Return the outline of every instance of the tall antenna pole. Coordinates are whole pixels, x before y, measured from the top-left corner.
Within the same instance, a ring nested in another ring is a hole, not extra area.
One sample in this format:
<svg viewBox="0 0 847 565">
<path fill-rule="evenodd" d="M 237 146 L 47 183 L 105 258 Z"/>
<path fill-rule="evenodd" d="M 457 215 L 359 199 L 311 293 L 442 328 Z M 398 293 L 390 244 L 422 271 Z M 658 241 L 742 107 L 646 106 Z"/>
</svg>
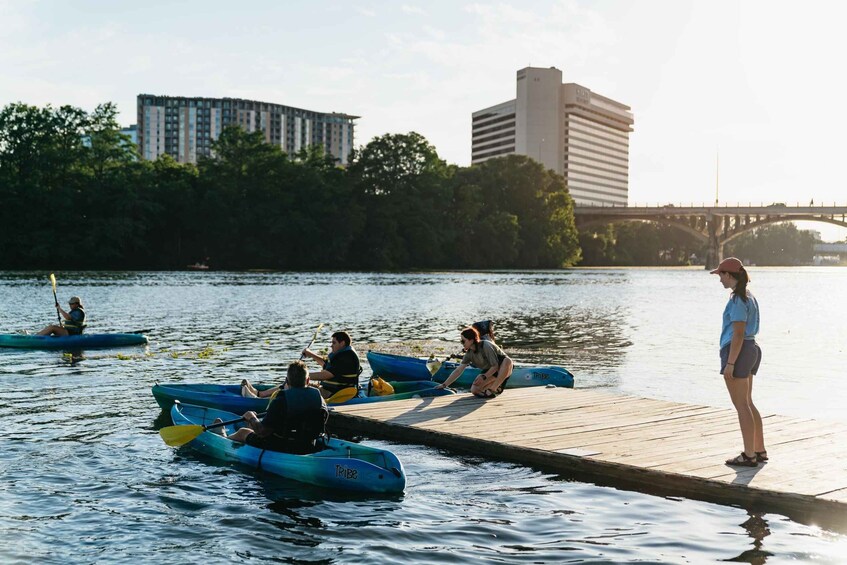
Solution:
<svg viewBox="0 0 847 565">
<path fill-rule="evenodd" d="M 716 150 L 716 183 L 715 202 L 715 206 L 718 207 L 719 184 L 719 150 Z"/>
</svg>

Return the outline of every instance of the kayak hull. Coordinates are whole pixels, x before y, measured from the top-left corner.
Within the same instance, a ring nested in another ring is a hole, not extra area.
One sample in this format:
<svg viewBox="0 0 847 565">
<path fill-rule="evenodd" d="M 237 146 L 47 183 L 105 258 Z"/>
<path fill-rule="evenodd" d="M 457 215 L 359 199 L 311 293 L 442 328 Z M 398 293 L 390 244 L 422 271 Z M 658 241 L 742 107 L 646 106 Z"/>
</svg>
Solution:
<svg viewBox="0 0 847 565">
<path fill-rule="evenodd" d="M 242 398 L 240 385 L 198 384 L 157 384 L 152 387 L 152 393 L 161 409 L 170 409 L 176 400 L 183 403 L 220 409 L 241 415 L 249 410 L 256 411 L 265 411 L 271 401 L 267 398 Z M 453 391 L 433 388 L 437 383 L 430 381 L 412 381 L 392 383 L 395 389 L 395 394 L 383 396 L 366 396 L 365 391 L 360 390 L 357 396 L 343 402 L 331 405 L 349 405 L 407 399 L 411 398 L 441 396 L 455 393 Z M 269 389 L 271 385 L 256 385 L 257 390 Z"/>
<path fill-rule="evenodd" d="M 431 379 L 437 382 L 444 382 L 459 364 L 451 362 L 444 362 L 436 373 L 431 376 L 425 359 L 368 351 L 367 358 L 374 375 L 379 375 L 385 379 L 394 381 Z M 574 377 L 566 368 L 554 366 L 525 366 L 515 365 L 511 376 L 506 384 L 506 388 L 517 388 L 553 385 L 559 387 L 574 388 Z M 480 372 L 478 368 L 468 367 L 454 384 L 458 387 L 469 388 Z"/>
<path fill-rule="evenodd" d="M 402 493 L 405 487 L 406 479 L 402 464 L 392 452 L 334 438 L 324 441 L 324 449 L 308 455 L 297 455 L 259 449 L 242 443 L 235 442 L 210 431 L 205 431 L 186 445 L 194 450 L 220 460 L 235 463 L 297 481 L 322 487 L 362 493 Z M 210 425 L 217 418 L 227 421 L 239 418 L 236 414 L 211 408 L 176 403 L 171 409 L 171 415 L 174 425 Z M 244 423 L 227 426 L 227 433 L 231 434 Z"/>
<path fill-rule="evenodd" d="M 148 344 L 148 339 L 144 334 L 130 333 L 112 333 L 110 334 L 88 334 L 65 336 L 47 336 L 16 334 L 0 334 L 0 347 L 31 349 L 83 349 L 117 347 L 140 345 Z"/>
</svg>

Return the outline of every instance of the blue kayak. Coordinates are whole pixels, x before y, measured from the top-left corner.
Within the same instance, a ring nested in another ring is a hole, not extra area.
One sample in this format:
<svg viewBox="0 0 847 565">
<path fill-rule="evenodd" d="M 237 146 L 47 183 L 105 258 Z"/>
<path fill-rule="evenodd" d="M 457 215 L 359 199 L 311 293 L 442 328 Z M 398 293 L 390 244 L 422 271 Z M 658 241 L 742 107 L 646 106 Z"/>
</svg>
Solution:
<svg viewBox="0 0 847 565">
<path fill-rule="evenodd" d="M 322 440 L 319 450 L 312 454 L 297 455 L 261 449 L 242 443 L 235 442 L 210 431 L 205 431 L 187 444 L 192 449 L 220 460 L 238 463 L 290 479 L 318 486 L 364 493 L 402 493 L 405 487 L 406 478 L 402 464 L 392 452 L 334 438 Z M 176 403 L 171 409 L 171 415 L 174 425 L 211 425 L 217 417 L 225 421 L 236 419 L 239 415 L 211 408 Z M 232 434 L 245 423 L 226 426 L 227 433 Z"/>
<path fill-rule="evenodd" d="M 236 413 L 240 415 L 250 410 L 260 412 L 266 410 L 270 402 L 269 398 L 259 398 L 241 397 L 241 385 L 197 384 L 157 384 L 152 387 L 152 393 L 161 409 L 169 409 L 176 400 L 184 403 L 220 409 Z M 366 391 L 360 389 L 355 397 L 340 403 L 330 403 L 330 405 L 348 405 L 406 399 L 417 397 L 429 397 L 455 394 L 451 390 L 433 388 L 437 383 L 430 380 L 390 383 L 394 386 L 395 394 L 380 396 L 367 396 Z M 272 389 L 272 385 L 255 385 L 258 390 Z"/>
<path fill-rule="evenodd" d="M 0 347 L 35 349 L 83 349 L 116 347 L 148 344 L 148 339 L 145 335 L 137 333 L 112 333 L 110 334 L 87 334 L 64 336 L 47 336 L 16 334 L 0 334 Z"/>
<path fill-rule="evenodd" d="M 437 372 L 431 376 L 426 359 L 367 351 L 367 358 L 374 375 L 378 375 L 387 380 L 396 381 L 410 380 L 417 381 L 427 379 L 431 379 L 437 382 L 444 382 L 459 364 L 452 362 L 442 362 Z M 558 387 L 574 388 L 574 377 L 566 368 L 554 366 L 522 366 L 515 364 L 512 374 L 506 384 L 506 388 L 513 388 L 554 385 Z M 468 367 L 454 384 L 458 387 L 469 388 L 481 371 L 473 367 Z"/>
</svg>

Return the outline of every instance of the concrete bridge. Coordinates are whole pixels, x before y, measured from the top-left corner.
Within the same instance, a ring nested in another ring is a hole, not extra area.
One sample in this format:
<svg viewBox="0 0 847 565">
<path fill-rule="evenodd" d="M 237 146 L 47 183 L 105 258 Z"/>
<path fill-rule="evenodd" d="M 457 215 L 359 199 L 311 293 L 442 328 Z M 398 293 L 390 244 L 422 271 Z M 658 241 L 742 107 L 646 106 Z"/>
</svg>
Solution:
<svg viewBox="0 0 847 565">
<path fill-rule="evenodd" d="M 747 231 L 769 224 L 791 221 L 809 221 L 822 222 L 847 227 L 847 206 L 828 205 L 810 206 L 789 206 L 781 204 L 773 204 L 768 206 L 735 205 L 713 206 L 592 206 L 580 205 L 575 207 L 574 212 L 577 226 L 580 230 L 594 225 L 630 221 L 650 221 L 675 227 L 691 234 L 707 244 L 706 269 L 714 269 L 723 256 L 724 245 Z"/>
</svg>

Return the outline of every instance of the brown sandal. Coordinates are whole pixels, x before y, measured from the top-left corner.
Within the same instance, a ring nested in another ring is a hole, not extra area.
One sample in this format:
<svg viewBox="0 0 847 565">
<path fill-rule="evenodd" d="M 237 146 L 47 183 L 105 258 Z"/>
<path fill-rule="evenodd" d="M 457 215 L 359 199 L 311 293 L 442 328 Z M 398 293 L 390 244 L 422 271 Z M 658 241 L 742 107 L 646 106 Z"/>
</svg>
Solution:
<svg viewBox="0 0 847 565">
<path fill-rule="evenodd" d="M 768 455 L 766 450 L 764 451 L 755 452 L 756 461 L 759 463 L 766 463 L 769 459 Z"/>
<path fill-rule="evenodd" d="M 734 458 L 725 461 L 725 464 L 731 466 L 736 466 L 755 467 L 758 465 L 757 456 L 749 457 L 742 451 L 739 455 Z"/>
</svg>

